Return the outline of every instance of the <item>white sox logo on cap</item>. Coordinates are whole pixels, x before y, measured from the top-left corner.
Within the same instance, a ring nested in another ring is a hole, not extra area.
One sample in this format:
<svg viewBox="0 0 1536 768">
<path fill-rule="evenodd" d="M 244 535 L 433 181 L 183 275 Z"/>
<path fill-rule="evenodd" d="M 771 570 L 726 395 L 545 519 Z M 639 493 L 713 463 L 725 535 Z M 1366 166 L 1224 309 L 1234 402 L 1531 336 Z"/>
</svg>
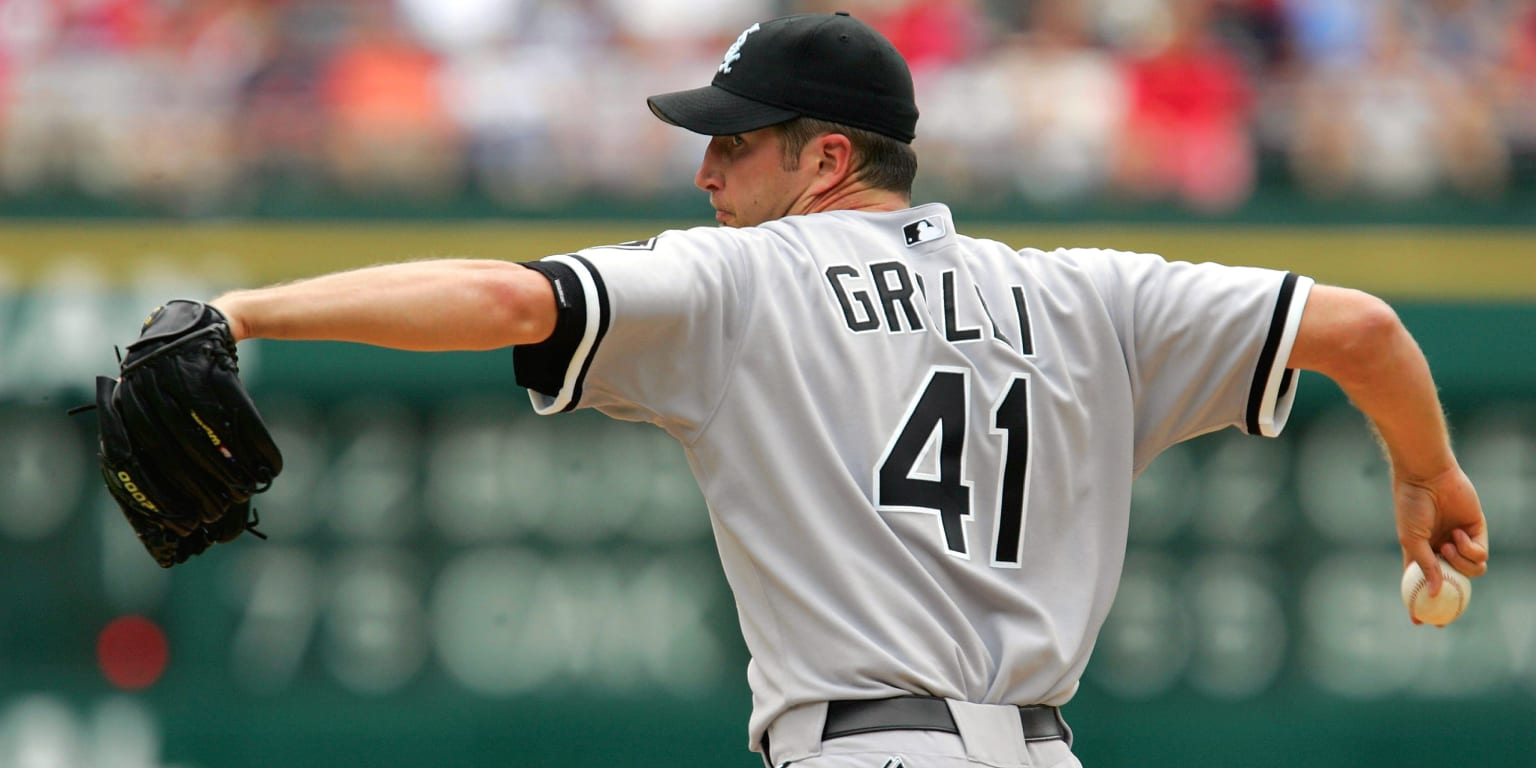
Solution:
<svg viewBox="0 0 1536 768">
<path fill-rule="evenodd" d="M 843 13 L 790 15 L 751 25 L 728 47 L 709 86 L 654 95 L 647 100 L 651 111 L 661 120 L 710 137 L 740 134 L 808 117 L 871 131 L 907 144 L 913 140 L 918 116 L 910 70 L 897 48 L 876 29 Z"/>
<path fill-rule="evenodd" d="M 741 58 L 741 49 L 750 34 L 759 31 L 761 24 L 755 23 L 750 27 L 746 29 L 727 50 L 718 69 L 718 73 L 725 74 L 731 73 L 733 63 Z"/>
</svg>

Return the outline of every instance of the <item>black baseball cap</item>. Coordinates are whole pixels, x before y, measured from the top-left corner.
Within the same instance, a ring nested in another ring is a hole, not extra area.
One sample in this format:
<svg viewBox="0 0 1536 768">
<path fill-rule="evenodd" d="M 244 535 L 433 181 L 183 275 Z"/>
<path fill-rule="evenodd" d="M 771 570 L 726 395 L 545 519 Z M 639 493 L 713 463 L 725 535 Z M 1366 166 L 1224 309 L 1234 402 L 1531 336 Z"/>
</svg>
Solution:
<svg viewBox="0 0 1536 768">
<path fill-rule="evenodd" d="M 787 16 L 752 25 L 729 47 L 710 86 L 649 97 L 649 107 L 659 119 L 703 135 L 720 136 L 749 132 L 805 116 L 867 130 L 907 143 L 913 141 L 918 114 L 910 71 L 903 57 L 882 34 L 844 12 L 832 14 L 803 14 Z"/>
</svg>

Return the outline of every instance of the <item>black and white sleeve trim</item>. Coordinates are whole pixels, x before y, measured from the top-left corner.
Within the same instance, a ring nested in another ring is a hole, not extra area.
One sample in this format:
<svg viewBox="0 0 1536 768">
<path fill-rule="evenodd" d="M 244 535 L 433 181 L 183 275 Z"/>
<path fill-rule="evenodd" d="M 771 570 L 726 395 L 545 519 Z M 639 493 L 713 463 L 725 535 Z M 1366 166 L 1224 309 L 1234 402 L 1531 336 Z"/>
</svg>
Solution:
<svg viewBox="0 0 1536 768">
<path fill-rule="evenodd" d="M 1288 273 L 1283 279 L 1276 301 L 1268 334 L 1261 350 L 1251 387 L 1246 417 L 1246 431 L 1250 434 L 1272 437 L 1279 435 L 1289 417 L 1296 390 L 1294 374 L 1287 366 L 1313 280 Z"/>
<path fill-rule="evenodd" d="M 590 262 L 580 256 L 572 254 L 550 257 L 524 265 L 539 272 L 549 279 L 555 292 L 558 313 L 556 327 L 550 338 L 538 344 L 520 346 L 513 350 L 517 384 L 527 388 L 534 410 L 542 416 L 574 409 L 580 403 L 584 381 L 594 355 L 609 325 L 609 301 L 602 278 Z"/>
</svg>

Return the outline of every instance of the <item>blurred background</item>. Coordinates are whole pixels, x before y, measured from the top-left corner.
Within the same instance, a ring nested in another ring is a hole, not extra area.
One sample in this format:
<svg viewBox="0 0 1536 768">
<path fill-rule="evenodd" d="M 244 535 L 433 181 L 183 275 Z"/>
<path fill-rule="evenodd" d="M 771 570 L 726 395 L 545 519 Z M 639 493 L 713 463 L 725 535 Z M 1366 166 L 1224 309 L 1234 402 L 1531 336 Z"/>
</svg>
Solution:
<svg viewBox="0 0 1536 768">
<path fill-rule="evenodd" d="M 908 55 L 918 82 L 924 192 L 982 209 L 1074 218 L 1138 209 L 1268 217 L 1371 203 L 1379 213 L 1512 218 L 1536 199 L 1536 8 L 1527 0 L 815 0 L 454 0 L 0 0 L 0 200 L 12 211 L 36 214 L 331 215 L 354 210 L 504 214 L 637 209 L 653 215 L 661 201 L 688 200 L 700 142 L 649 117 L 642 102 L 651 92 L 699 85 L 744 25 L 785 12 L 845 8 L 879 26 Z"/>
<path fill-rule="evenodd" d="M 1081 691 L 1066 711 L 1087 766 L 1536 766 L 1536 353 L 1536 2 L 1525 0 L 854 0 L 835 3 L 768 0 L 0 0 L 0 768 L 204 768 L 372 766 L 760 765 L 745 749 L 745 655 L 700 498 L 678 447 L 657 430 L 584 413 L 538 419 L 513 383 L 510 353 L 411 355 L 346 344 L 242 344 L 241 367 L 288 458 L 285 473 L 257 505 L 268 542 L 246 537 L 168 572 L 155 568 L 96 479 L 93 416 L 66 417 L 157 303 L 382 261 L 457 255 L 526 259 L 711 222 L 707 199 L 690 186 L 704 139 L 656 122 L 643 103 L 650 93 L 702 85 L 745 25 L 783 13 L 846 9 L 880 27 L 911 60 L 920 104 L 918 201 L 950 202 L 963 231 L 1035 247 L 1101 246 L 1292 270 L 1391 298 L 1434 364 L 1461 458 L 1482 494 L 1496 539 L 1492 575 L 1477 582 L 1470 613 L 1445 631 L 1411 627 L 1401 607 L 1385 467 L 1365 424 L 1328 381 L 1305 376 L 1287 435 L 1273 441 L 1221 432 L 1171 449 L 1137 482 L 1127 574 Z"/>
</svg>

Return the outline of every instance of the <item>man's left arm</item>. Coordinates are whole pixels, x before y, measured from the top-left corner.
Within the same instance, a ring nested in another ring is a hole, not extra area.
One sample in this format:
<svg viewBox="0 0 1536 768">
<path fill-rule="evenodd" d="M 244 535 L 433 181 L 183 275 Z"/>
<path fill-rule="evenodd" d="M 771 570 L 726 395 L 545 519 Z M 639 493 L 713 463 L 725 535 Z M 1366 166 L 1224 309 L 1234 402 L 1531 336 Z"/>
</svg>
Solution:
<svg viewBox="0 0 1536 768">
<path fill-rule="evenodd" d="M 210 303 L 228 316 L 236 340 L 251 338 L 348 341 L 415 351 L 482 350 L 541 342 L 553 333 L 557 313 L 553 288 L 546 277 L 517 263 L 492 260 L 442 259 L 383 265 L 336 273 L 264 288 L 229 292 Z"/>
</svg>

